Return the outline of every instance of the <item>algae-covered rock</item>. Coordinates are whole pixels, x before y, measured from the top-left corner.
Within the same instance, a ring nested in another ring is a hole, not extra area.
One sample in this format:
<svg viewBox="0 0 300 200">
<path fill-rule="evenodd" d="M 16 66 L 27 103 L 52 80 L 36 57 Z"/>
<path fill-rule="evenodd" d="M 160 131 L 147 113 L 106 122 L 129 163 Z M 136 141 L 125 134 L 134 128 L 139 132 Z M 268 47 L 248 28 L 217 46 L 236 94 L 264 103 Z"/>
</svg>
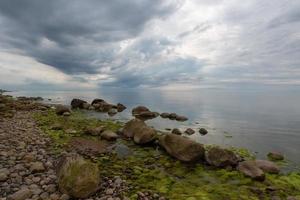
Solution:
<svg viewBox="0 0 300 200">
<path fill-rule="evenodd" d="M 206 152 L 205 157 L 207 162 L 211 165 L 217 167 L 237 166 L 239 160 L 235 153 L 229 150 L 220 148 L 221 147 L 212 147 Z"/>
<path fill-rule="evenodd" d="M 58 185 L 61 192 L 69 195 L 75 198 L 86 198 L 97 191 L 99 187 L 100 183 L 100 172 L 98 166 L 95 164 L 83 159 L 83 158 L 76 154 L 71 154 L 73 155 L 68 155 L 61 158 L 58 163 L 57 167 Z"/>
<path fill-rule="evenodd" d="M 182 161 L 189 162 L 199 160 L 204 158 L 205 150 L 202 144 L 196 142 L 184 137 L 178 135 L 172 134 L 168 134 L 161 136 L 159 139 L 159 144 L 172 156 Z"/>
<path fill-rule="evenodd" d="M 246 176 L 250 177 L 255 180 L 262 181 L 266 180 L 265 179 L 265 175 L 263 171 L 256 165 L 255 161 L 249 161 L 251 160 L 247 161 L 240 162 L 237 169 Z"/>
<path fill-rule="evenodd" d="M 273 162 L 266 160 L 256 160 L 255 162 L 257 166 L 265 172 L 268 173 L 278 174 L 280 172 L 280 168 Z"/>
</svg>

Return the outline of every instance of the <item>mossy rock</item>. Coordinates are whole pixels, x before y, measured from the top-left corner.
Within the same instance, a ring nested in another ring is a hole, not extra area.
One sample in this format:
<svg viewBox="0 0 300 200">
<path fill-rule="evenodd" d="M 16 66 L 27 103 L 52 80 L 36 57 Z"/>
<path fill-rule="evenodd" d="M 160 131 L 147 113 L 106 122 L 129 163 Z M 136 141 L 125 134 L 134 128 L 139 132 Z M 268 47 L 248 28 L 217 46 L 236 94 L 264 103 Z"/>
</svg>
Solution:
<svg viewBox="0 0 300 200">
<path fill-rule="evenodd" d="M 66 156 L 59 161 L 58 170 L 58 182 L 59 188 L 61 192 L 66 193 L 75 198 L 85 198 L 96 192 L 98 190 L 100 183 L 100 171 L 97 165 L 91 162 L 84 159 L 77 154 L 70 156 Z"/>
</svg>

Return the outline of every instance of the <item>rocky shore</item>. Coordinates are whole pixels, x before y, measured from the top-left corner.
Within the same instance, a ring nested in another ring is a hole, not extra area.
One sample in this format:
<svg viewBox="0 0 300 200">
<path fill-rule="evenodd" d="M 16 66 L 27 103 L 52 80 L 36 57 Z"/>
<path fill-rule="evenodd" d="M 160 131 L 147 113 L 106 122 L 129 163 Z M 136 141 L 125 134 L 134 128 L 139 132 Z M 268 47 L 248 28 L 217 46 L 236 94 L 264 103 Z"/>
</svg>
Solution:
<svg viewBox="0 0 300 200">
<path fill-rule="evenodd" d="M 55 200 L 72 199 L 109 200 L 136 199 L 143 200 L 186 199 L 190 200 L 205 199 L 300 199 L 300 173 L 295 171 L 285 175 L 280 172 L 280 165 L 276 162 L 285 158 L 280 153 L 272 152 L 268 155 L 269 160 L 257 160 L 247 150 L 234 148 L 226 149 L 212 145 L 202 145 L 189 139 L 187 135 L 194 134 L 195 130 L 186 130 L 183 134 L 178 130 L 173 130 L 168 133 L 161 133 L 148 126 L 145 121 L 160 116 L 171 120 L 186 121 L 187 117 L 171 113 L 159 113 L 151 111 L 143 106 L 136 107 L 132 112 L 134 118 L 125 124 L 108 120 L 99 120 L 85 116 L 80 110 L 83 109 L 108 113 L 110 115 L 123 111 L 127 107 L 120 103 L 113 105 L 101 99 L 96 99 L 90 104 L 84 100 L 74 99 L 71 103 L 71 108 L 63 105 L 57 106 L 43 104 L 40 98 L 30 98 L 24 97 L 17 99 L 1 94 L 0 102 L 0 200 L 51 199 Z M 206 129 L 200 129 L 199 134 L 207 134 Z"/>
</svg>

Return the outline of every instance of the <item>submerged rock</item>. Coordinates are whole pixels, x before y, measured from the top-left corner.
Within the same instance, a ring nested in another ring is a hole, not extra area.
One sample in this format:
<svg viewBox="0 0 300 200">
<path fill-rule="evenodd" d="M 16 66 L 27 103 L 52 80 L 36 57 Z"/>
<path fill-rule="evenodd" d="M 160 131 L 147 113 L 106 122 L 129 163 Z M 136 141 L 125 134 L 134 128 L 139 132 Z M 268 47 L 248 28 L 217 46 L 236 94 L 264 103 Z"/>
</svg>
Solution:
<svg viewBox="0 0 300 200">
<path fill-rule="evenodd" d="M 84 108 L 84 104 L 88 102 L 85 101 L 80 99 L 72 99 L 71 104 L 72 108 L 78 108 L 83 109 Z"/>
<path fill-rule="evenodd" d="M 274 152 L 269 152 L 267 155 L 270 160 L 279 161 L 280 160 L 284 160 L 284 158 L 283 154 L 279 153 L 280 152 L 276 152 L 272 151 Z"/>
<path fill-rule="evenodd" d="M 229 150 L 220 148 L 221 147 L 212 147 L 206 152 L 205 157 L 207 162 L 211 165 L 217 167 L 237 166 L 239 160 L 235 153 Z"/>
<path fill-rule="evenodd" d="M 257 166 L 255 161 L 249 160 L 250 161 L 246 161 L 240 162 L 237 168 L 238 170 L 246 176 L 247 176 L 255 180 L 260 181 L 264 181 L 265 179 L 265 175 L 263 171 Z"/>
<path fill-rule="evenodd" d="M 199 132 L 201 135 L 205 135 L 209 132 L 204 128 L 200 128 Z"/>
<path fill-rule="evenodd" d="M 255 160 L 256 165 L 262 170 L 267 173 L 278 174 L 280 172 L 280 168 L 273 162 L 266 160 Z"/>
<path fill-rule="evenodd" d="M 175 113 L 170 113 L 168 117 L 170 120 L 175 120 L 177 116 L 177 114 Z"/>
<path fill-rule="evenodd" d="M 182 161 L 189 162 L 198 161 L 196 160 L 204 159 L 205 150 L 202 144 L 196 142 L 189 139 L 178 135 L 172 134 L 167 134 L 159 137 L 159 144 L 172 156 Z"/>
<path fill-rule="evenodd" d="M 193 129 L 189 128 L 187 129 L 186 129 L 184 133 L 188 134 L 186 135 L 191 135 L 195 133 L 195 131 Z"/>
<path fill-rule="evenodd" d="M 89 161 L 85 160 L 80 156 L 76 154 L 70 155 L 64 157 L 59 160 L 57 168 L 58 184 L 60 191 L 69 195 L 75 198 L 86 198 L 93 194 L 99 189 L 100 181 L 100 171 L 97 165 Z"/>
<path fill-rule="evenodd" d="M 182 133 L 178 128 L 174 128 L 171 133 L 174 134 L 178 135 L 182 135 Z"/>
</svg>

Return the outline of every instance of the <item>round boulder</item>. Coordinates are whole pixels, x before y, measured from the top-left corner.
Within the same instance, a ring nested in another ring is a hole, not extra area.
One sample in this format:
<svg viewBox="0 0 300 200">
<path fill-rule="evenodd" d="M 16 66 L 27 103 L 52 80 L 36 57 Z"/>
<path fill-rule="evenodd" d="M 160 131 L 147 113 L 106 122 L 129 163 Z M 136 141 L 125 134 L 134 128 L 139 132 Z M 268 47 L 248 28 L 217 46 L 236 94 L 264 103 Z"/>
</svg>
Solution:
<svg viewBox="0 0 300 200">
<path fill-rule="evenodd" d="M 91 162 L 84 159 L 80 156 L 76 154 L 68 155 L 61 158 L 58 163 L 57 170 L 58 182 L 59 190 L 63 193 L 65 193 L 75 198 L 86 198 L 93 194 L 99 189 L 100 181 L 100 171 L 97 165 Z"/>
<path fill-rule="evenodd" d="M 73 99 L 71 102 L 72 109 L 73 108 L 78 108 L 83 109 L 85 104 L 88 103 L 86 101 L 79 99 Z"/>
</svg>

